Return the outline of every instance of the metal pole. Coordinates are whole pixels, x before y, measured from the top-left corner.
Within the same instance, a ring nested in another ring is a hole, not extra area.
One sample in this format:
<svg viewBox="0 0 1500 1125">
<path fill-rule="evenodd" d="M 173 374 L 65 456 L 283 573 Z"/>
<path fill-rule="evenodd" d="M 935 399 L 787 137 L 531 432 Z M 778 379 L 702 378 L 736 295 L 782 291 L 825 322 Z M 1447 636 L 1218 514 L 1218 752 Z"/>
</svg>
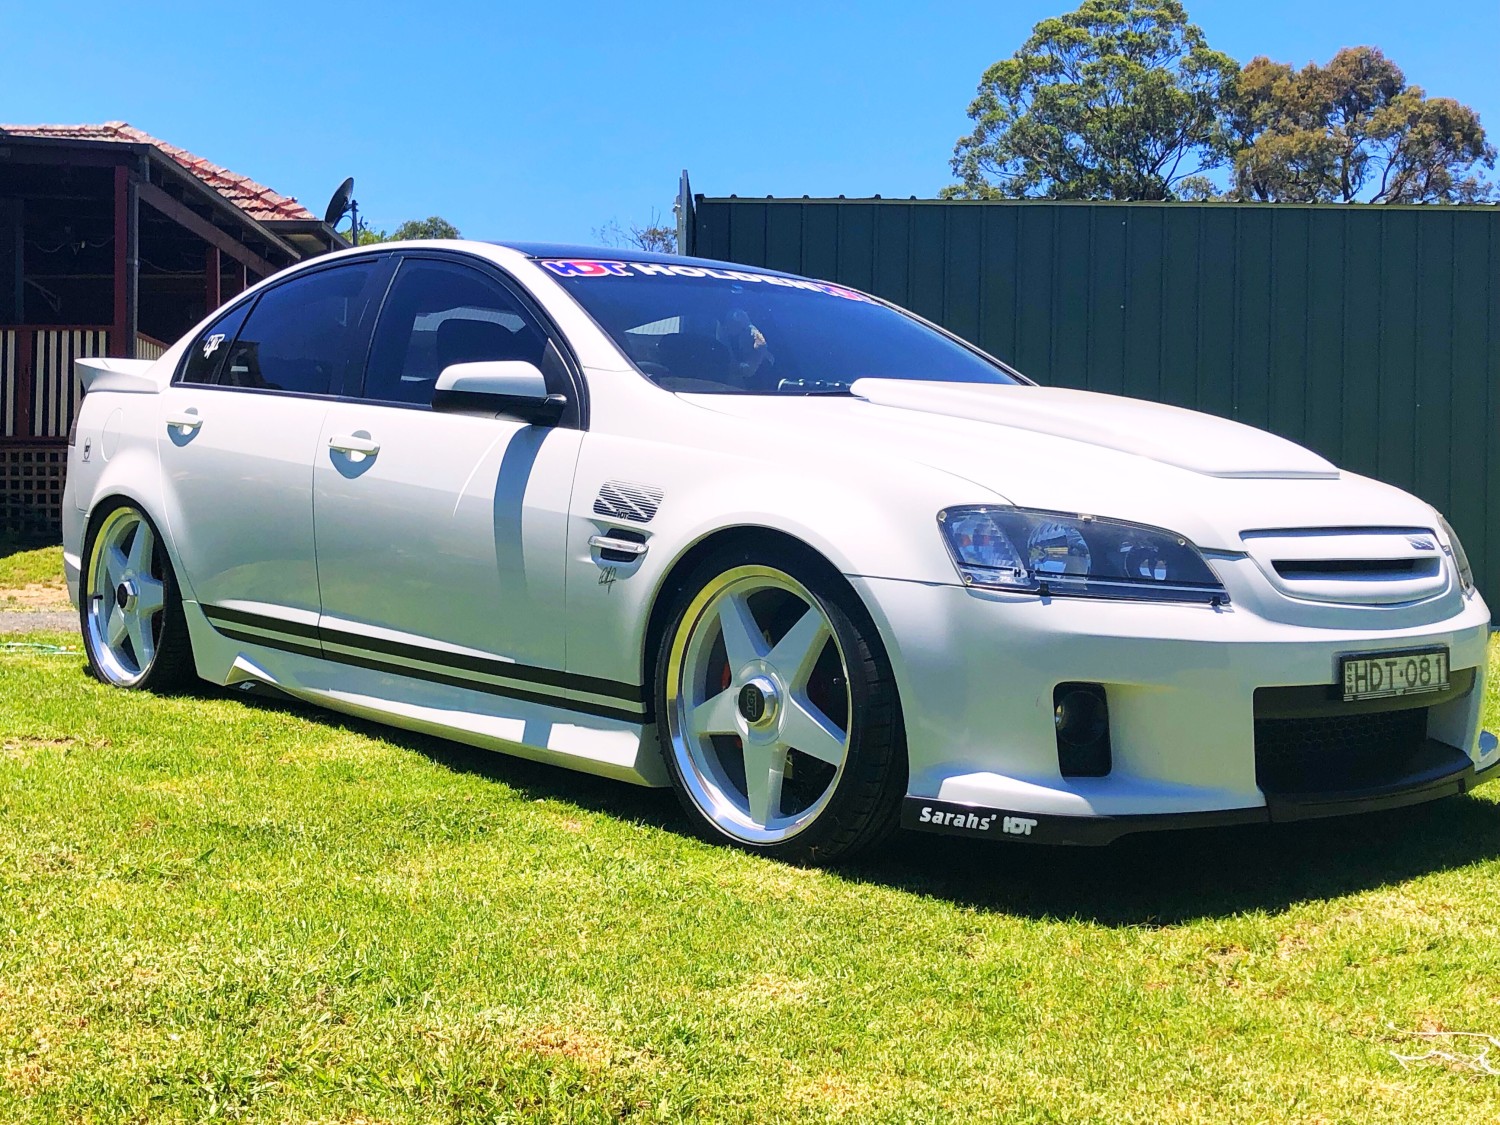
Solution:
<svg viewBox="0 0 1500 1125">
<path fill-rule="evenodd" d="M 205 294 L 206 312 L 212 312 L 222 304 L 221 293 L 221 279 L 222 269 L 221 254 L 218 247 L 209 245 L 206 252 L 205 269 Z"/>
<path fill-rule="evenodd" d="M 680 177 L 678 197 L 675 205 L 677 234 L 677 253 L 691 256 L 695 251 L 695 233 L 693 220 L 691 191 L 687 170 L 683 169 Z"/>
</svg>

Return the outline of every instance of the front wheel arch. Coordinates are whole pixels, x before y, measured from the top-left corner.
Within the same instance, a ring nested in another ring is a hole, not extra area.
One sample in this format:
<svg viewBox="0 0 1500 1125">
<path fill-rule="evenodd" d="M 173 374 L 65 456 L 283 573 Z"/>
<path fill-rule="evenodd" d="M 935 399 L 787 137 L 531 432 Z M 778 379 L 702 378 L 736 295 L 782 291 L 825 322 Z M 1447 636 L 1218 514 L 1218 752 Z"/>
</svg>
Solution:
<svg viewBox="0 0 1500 1125">
<path fill-rule="evenodd" d="M 766 548 L 787 551 L 821 572 L 823 577 L 843 587 L 852 606 L 857 606 L 862 616 L 861 624 L 868 626 L 871 634 L 883 643 L 873 619 L 854 588 L 834 565 L 814 547 L 793 535 L 770 527 L 743 525 L 714 531 L 691 546 L 676 559 L 658 586 L 652 601 L 640 656 L 640 682 L 650 685 L 655 674 L 657 657 L 673 612 L 691 577 L 705 559 L 724 551 Z"/>
</svg>

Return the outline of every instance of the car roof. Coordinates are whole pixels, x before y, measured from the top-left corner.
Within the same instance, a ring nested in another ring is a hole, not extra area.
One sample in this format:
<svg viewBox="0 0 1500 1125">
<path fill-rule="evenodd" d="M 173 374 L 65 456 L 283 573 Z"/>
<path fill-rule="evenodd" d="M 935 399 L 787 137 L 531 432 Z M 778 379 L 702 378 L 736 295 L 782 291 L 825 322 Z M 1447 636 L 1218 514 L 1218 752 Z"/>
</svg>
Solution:
<svg viewBox="0 0 1500 1125">
<path fill-rule="evenodd" d="M 793 277 L 801 276 L 761 266 L 749 266 L 739 263 L 629 248 L 611 248 L 571 244 L 536 242 L 496 242 L 491 244 L 520 252 L 533 259 L 557 259 L 593 261 L 637 262 L 702 266 L 744 270 L 776 276 Z"/>
</svg>

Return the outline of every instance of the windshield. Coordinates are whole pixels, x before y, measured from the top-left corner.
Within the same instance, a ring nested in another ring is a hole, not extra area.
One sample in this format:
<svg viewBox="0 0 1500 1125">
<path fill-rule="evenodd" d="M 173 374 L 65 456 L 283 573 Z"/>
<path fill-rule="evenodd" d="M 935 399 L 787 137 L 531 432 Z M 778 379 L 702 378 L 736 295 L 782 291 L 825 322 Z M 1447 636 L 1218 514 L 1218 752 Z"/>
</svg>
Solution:
<svg viewBox="0 0 1500 1125">
<path fill-rule="evenodd" d="M 544 260 L 540 264 L 549 270 L 647 377 L 667 390 L 698 393 L 797 394 L 846 393 L 855 380 L 868 377 L 951 382 L 1014 383 L 1019 381 L 991 360 L 913 318 L 851 290 L 828 283 L 739 270 L 656 263 L 561 260 Z"/>
</svg>

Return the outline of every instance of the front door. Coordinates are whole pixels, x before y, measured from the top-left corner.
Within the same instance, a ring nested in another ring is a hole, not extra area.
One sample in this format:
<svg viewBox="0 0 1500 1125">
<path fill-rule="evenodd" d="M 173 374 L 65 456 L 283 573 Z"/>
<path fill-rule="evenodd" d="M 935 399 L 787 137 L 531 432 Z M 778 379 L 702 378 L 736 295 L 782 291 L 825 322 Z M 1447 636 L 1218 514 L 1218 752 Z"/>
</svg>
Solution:
<svg viewBox="0 0 1500 1125">
<path fill-rule="evenodd" d="M 549 339 L 536 319 L 500 280 L 458 262 L 410 257 L 399 267 L 375 331 L 361 396 L 331 404 L 324 419 L 313 473 L 315 524 L 323 614 L 319 632 L 328 656 L 378 670 L 458 686 L 478 686 L 524 700 L 549 701 L 564 693 L 563 564 L 569 500 L 580 435 L 578 429 L 535 426 L 503 418 L 434 412 L 429 408 L 437 375 L 448 364 L 491 359 L 527 360 L 542 366 Z"/>
</svg>

